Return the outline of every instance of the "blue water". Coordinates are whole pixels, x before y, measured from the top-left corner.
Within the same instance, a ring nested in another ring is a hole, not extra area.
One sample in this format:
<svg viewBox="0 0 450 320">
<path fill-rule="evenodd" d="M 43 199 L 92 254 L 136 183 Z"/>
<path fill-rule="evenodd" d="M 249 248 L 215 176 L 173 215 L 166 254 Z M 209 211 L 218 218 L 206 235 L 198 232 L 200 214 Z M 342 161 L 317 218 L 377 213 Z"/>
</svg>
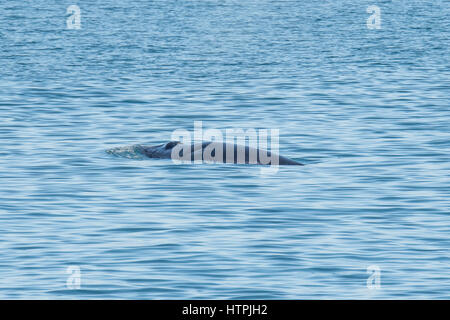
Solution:
<svg viewBox="0 0 450 320">
<path fill-rule="evenodd" d="M 36 298 L 77 299 L 105 298 L 144 299 L 310 299 L 450 298 L 450 2 L 442 0 L 352 1 L 343 0 L 307 1 L 231 0 L 165 1 L 137 0 L 81 1 L 8 0 L 0 2 L 0 297 L 10 299 Z M 141 159 L 132 147 L 137 144 L 156 144 L 168 141 L 174 129 L 192 130 L 194 121 L 203 121 L 204 128 L 279 128 L 281 154 L 305 163 L 304 167 L 283 167 L 274 174 L 262 174 L 258 166 L 232 165 L 177 165 L 168 160 Z M 75 3 L 81 8 L 81 29 L 66 29 L 67 7 Z M 369 5 L 380 6 L 382 29 L 367 29 Z M 380 287 L 367 286 L 369 265 L 380 267 Z M 80 288 L 67 286 L 69 266 L 80 268 Z M 114 155 L 105 151 L 119 146 L 129 151 Z"/>
</svg>

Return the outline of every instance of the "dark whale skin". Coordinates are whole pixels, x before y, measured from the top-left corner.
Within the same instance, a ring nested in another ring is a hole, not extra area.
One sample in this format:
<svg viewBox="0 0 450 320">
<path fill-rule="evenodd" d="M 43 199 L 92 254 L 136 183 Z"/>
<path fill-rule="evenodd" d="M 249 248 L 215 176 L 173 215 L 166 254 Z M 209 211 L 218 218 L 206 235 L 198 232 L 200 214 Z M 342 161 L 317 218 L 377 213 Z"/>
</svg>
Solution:
<svg viewBox="0 0 450 320">
<path fill-rule="evenodd" d="M 270 159 L 278 157 L 278 163 L 273 163 L 276 165 L 297 165 L 302 166 L 303 164 L 291 159 L 263 150 L 235 144 L 231 144 L 219 142 L 213 142 L 209 141 L 200 143 L 195 143 L 191 144 L 191 153 L 190 157 L 183 154 L 183 149 L 184 145 L 177 141 L 171 141 L 167 143 L 154 146 L 142 146 L 145 155 L 150 158 L 170 159 L 179 160 L 185 160 L 190 159 L 191 161 L 200 160 L 208 161 L 210 159 L 203 159 L 204 150 L 209 147 L 211 151 L 211 156 L 215 157 L 215 148 L 223 149 L 222 159 L 213 159 L 214 161 L 223 163 L 246 164 L 271 165 L 273 164 L 260 157 L 261 153 L 265 154 Z M 227 150 L 232 151 L 233 157 L 227 158 Z M 245 150 L 245 158 L 243 152 Z"/>
</svg>

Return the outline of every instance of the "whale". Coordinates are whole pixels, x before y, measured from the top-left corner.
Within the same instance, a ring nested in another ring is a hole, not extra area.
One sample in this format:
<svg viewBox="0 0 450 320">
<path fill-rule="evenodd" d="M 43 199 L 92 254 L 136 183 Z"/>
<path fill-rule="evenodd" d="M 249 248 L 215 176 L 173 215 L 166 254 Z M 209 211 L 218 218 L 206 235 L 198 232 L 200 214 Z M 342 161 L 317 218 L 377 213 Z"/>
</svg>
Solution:
<svg viewBox="0 0 450 320">
<path fill-rule="evenodd" d="M 177 160 L 187 162 L 204 162 L 240 164 L 273 165 L 295 165 L 302 166 L 303 164 L 291 159 L 263 149 L 231 143 L 206 141 L 194 143 L 185 144 L 178 141 L 170 141 L 166 143 L 150 146 L 145 146 L 141 145 L 143 152 L 148 158 L 167 159 Z"/>
</svg>

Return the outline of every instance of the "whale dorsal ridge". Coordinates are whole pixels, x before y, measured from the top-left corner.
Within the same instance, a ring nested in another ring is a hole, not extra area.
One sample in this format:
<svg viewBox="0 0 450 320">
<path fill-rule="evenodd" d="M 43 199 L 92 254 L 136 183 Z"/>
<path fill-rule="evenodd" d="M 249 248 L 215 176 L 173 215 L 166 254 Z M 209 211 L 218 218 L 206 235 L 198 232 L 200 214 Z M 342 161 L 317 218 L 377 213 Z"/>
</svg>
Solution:
<svg viewBox="0 0 450 320">
<path fill-rule="evenodd" d="M 181 142 L 178 141 L 171 141 L 167 143 L 165 147 L 166 150 L 171 149 L 175 146 Z"/>
</svg>

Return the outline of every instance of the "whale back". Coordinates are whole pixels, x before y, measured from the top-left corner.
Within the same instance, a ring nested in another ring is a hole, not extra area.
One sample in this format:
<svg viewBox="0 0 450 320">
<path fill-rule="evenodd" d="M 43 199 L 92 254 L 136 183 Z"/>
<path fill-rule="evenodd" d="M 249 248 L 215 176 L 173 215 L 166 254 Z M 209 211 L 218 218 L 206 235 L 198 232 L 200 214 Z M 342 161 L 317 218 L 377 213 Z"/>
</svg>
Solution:
<svg viewBox="0 0 450 320">
<path fill-rule="evenodd" d="M 169 143 L 147 147 L 143 147 L 145 154 L 150 158 L 161 158 L 186 161 L 201 161 L 240 164 L 278 165 L 303 165 L 295 161 L 263 149 L 254 148 L 248 146 L 228 143 L 207 141 L 205 142 L 193 143 L 189 145 L 183 144 L 178 141 L 170 141 Z"/>
<path fill-rule="evenodd" d="M 276 165 L 302 165 L 302 164 L 290 159 L 263 149 L 260 149 L 242 145 L 219 142 L 208 142 L 194 143 L 189 146 L 181 144 L 173 145 L 177 147 L 174 151 L 172 155 L 178 160 L 200 161 L 225 163 L 242 164 Z M 188 155 L 184 156 L 184 152 L 190 152 L 190 158 Z"/>
</svg>

